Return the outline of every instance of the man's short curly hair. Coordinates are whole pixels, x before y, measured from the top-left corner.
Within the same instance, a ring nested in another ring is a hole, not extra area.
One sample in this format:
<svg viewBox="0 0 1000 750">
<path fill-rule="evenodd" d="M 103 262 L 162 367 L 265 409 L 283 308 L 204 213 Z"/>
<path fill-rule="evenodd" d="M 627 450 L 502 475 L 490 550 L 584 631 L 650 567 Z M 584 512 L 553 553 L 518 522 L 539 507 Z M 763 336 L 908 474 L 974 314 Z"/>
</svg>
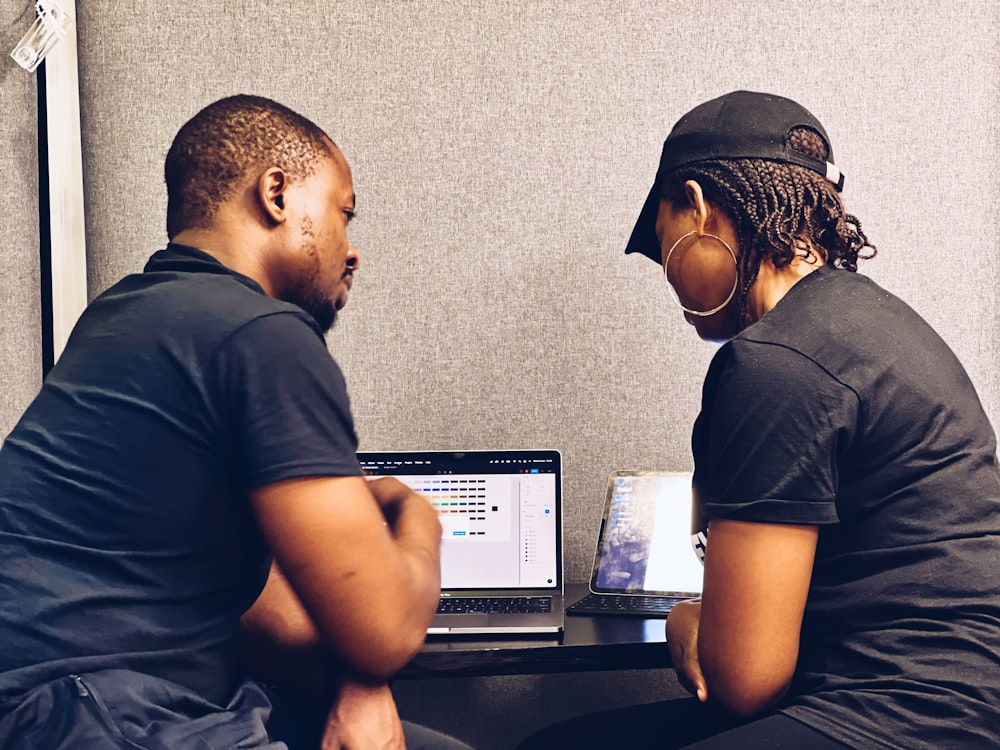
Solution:
<svg viewBox="0 0 1000 750">
<path fill-rule="evenodd" d="M 737 293 L 737 302 L 746 326 L 746 298 L 757 276 L 761 261 L 768 257 L 777 268 L 787 266 L 797 254 L 808 256 L 813 251 L 802 242 L 806 239 L 825 262 L 848 271 L 857 271 L 857 260 L 874 257 L 876 249 L 867 239 L 857 218 L 846 212 L 835 188 L 826 178 L 804 167 L 762 159 L 719 160 L 680 167 L 663 180 L 662 197 L 674 206 L 682 206 L 687 201 L 683 185 L 690 179 L 700 184 L 706 198 L 720 207 L 734 223 L 739 240 L 738 261 L 742 282 Z M 820 134 L 808 127 L 793 129 L 787 143 L 793 148 L 821 161 L 829 159 L 829 148 Z"/>
<path fill-rule="evenodd" d="M 260 96 L 236 95 L 212 103 L 197 113 L 177 133 L 165 160 L 165 178 L 168 196 L 167 215 L 167 232 L 170 240 L 185 229 L 210 227 L 220 204 L 229 198 L 249 172 L 277 166 L 285 170 L 292 180 L 308 177 L 315 171 L 320 160 L 332 156 L 331 141 L 324 131 L 312 122 L 281 104 Z"/>
</svg>

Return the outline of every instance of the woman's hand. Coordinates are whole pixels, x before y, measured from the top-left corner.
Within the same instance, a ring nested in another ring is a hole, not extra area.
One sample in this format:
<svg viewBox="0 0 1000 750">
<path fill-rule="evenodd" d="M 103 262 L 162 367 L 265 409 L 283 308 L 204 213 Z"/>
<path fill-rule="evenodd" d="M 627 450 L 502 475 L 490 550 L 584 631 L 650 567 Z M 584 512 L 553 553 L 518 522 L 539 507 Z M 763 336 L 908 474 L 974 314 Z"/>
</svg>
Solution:
<svg viewBox="0 0 1000 750">
<path fill-rule="evenodd" d="M 698 657 L 698 633 L 701 608 L 701 600 L 691 600 L 677 603 L 671 610 L 666 623 L 666 636 L 671 659 L 680 683 L 703 703 L 708 700 L 707 686 Z"/>
</svg>

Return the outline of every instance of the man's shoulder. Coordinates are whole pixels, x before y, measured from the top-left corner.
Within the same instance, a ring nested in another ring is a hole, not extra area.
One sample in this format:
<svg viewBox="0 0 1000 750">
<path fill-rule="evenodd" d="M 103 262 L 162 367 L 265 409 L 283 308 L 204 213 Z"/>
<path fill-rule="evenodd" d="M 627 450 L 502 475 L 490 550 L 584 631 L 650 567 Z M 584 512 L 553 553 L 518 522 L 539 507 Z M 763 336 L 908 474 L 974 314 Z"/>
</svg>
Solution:
<svg viewBox="0 0 1000 750">
<path fill-rule="evenodd" d="M 193 273 L 163 271 L 154 273 L 142 273 L 127 277 L 95 299 L 91 306 L 96 316 L 126 316 L 138 323 L 157 319 L 179 329 L 194 333 L 224 335 L 242 328 L 255 321 L 276 316 L 287 321 L 289 325 L 309 328 L 322 339 L 322 334 L 312 317 L 298 306 L 268 296 L 239 277 L 226 274 Z"/>
<path fill-rule="evenodd" d="M 330 359 L 323 336 L 313 318 L 296 306 L 269 297 L 229 276 L 209 274 L 166 274 L 139 274 L 126 278 L 95 299 L 82 314 L 72 333 L 57 368 L 64 377 L 96 376 L 95 363 L 106 363 L 119 371 L 165 372 L 180 367 L 198 380 L 208 363 L 222 359 L 244 361 L 249 358 L 280 359 L 278 352 L 294 351 L 292 362 L 306 357 L 317 360 Z M 112 372 L 100 377 L 114 377 Z"/>
</svg>

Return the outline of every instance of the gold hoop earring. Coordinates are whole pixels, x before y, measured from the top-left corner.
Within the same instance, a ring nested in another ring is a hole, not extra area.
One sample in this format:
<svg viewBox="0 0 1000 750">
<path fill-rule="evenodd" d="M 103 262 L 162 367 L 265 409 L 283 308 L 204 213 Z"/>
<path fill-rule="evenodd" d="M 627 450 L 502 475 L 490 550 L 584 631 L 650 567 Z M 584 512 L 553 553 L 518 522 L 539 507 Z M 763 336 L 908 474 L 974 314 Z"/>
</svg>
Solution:
<svg viewBox="0 0 1000 750">
<path fill-rule="evenodd" d="M 667 278 L 667 285 L 671 296 L 677 305 L 686 313 L 700 317 L 706 317 L 716 314 L 727 306 L 733 298 L 738 288 L 739 281 L 738 260 L 736 254 L 730 245 L 723 239 L 715 234 L 703 233 L 694 230 L 679 237 L 672 245 L 663 264 L 665 279 L 670 259 L 676 248 L 685 240 L 693 236 L 700 238 L 705 237 L 715 240 L 722 244 L 732 257 L 737 270 L 737 274 L 731 291 L 722 303 L 708 311 L 697 311 L 684 306 L 677 295 L 673 287 Z"/>
</svg>

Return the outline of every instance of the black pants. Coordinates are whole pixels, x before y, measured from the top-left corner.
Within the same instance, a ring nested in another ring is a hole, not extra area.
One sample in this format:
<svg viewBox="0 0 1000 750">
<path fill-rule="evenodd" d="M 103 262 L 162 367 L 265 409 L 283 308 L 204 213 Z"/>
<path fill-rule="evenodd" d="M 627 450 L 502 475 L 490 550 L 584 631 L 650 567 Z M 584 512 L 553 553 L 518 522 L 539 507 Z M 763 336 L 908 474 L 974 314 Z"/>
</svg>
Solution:
<svg viewBox="0 0 1000 750">
<path fill-rule="evenodd" d="M 844 750 L 848 747 L 784 715 L 773 714 L 745 723 L 741 723 L 690 698 L 635 706 L 569 719 L 539 731 L 520 744 L 517 750 L 551 750 L 555 748 L 577 750 L 618 747 L 633 750 L 803 750 Z"/>
<path fill-rule="evenodd" d="M 226 707 L 214 705 L 183 686 L 144 674 L 123 670 L 106 670 L 75 676 L 68 676 L 45 683 L 29 693 L 21 703 L 0 718 L 0 750 L 316 750 L 326 715 L 325 706 L 311 712 L 307 703 L 275 705 L 275 696 L 252 680 L 245 680 Z M 404 733 L 409 750 L 471 750 L 468 745 L 424 727 L 404 722 Z"/>
</svg>

